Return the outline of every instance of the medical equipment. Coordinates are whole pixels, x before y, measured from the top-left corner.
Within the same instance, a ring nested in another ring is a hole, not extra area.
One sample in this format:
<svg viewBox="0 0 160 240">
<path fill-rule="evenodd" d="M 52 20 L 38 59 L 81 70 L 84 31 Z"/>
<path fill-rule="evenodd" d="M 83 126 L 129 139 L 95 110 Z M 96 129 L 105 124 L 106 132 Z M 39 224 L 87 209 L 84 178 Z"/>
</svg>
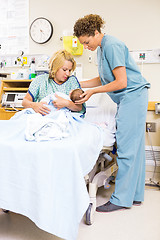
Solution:
<svg viewBox="0 0 160 240">
<path fill-rule="evenodd" d="M 134 59 L 137 63 L 160 63 L 160 49 L 153 49 L 149 50 L 144 50 L 130 51 L 130 53 Z"/>
<path fill-rule="evenodd" d="M 29 79 L 29 73 L 28 69 L 25 69 L 21 68 L 20 70 L 13 72 L 11 72 L 11 79 L 13 80 L 20 79 L 18 80 L 25 79 Z"/>
<path fill-rule="evenodd" d="M 155 103 L 155 112 L 156 114 L 160 113 L 160 103 Z"/>
<path fill-rule="evenodd" d="M 60 38 L 60 40 L 63 40 L 63 45 L 64 49 L 71 53 L 73 55 L 82 55 L 83 53 L 83 46 L 79 41 L 77 37 L 73 36 L 73 33 L 69 31 L 64 31 L 63 33 L 63 37 Z"/>
<path fill-rule="evenodd" d="M 2 97 L 2 107 L 15 108 L 23 108 L 22 103 L 23 99 L 26 94 L 27 93 L 21 92 L 5 92 Z"/>
</svg>

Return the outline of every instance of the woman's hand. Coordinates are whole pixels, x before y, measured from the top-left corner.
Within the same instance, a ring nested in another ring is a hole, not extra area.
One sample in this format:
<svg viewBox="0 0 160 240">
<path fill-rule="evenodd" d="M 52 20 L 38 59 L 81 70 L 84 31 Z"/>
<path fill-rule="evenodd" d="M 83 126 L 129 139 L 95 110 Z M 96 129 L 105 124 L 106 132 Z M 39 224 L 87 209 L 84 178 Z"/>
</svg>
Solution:
<svg viewBox="0 0 160 240">
<path fill-rule="evenodd" d="M 36 102 L 32 105 L 34 106 L 32 107 L 34 111 L 43 115 L 45 115 L 49 113 L 50 111 L 49 107 L 48 109 L 46 105 L 48 104 L 45 102 Z"/>
<path fill-rule="evenodd" d="M 55 108 L 57 108 L 57 110 L 60 110 L 61 108 L 68 107 L 69 102 L 68 104 L 69 100 L 67 100 L 59 96 L 55 93 L 56 100 L 53 100 L 52 102 Z"/>
<path fill-rule="evenodd" d="M 27 92 L 25 97 L 24 98 L 22 102 L 22 104 L 24 107 L 25 108 L 31 108 L 36 112 L 41 114 L 44 115 L 48 114 L 50 111 L 50 109 L 46 107 L 47 103 L 45 102 L 33 102 L 33 100 L 30 94 Z"/>
<path fill-rule="evenodd" d="M 87 90 L 80 96 L 81 98 L 81 100 L 75 101 L 75 104 L 82 104 L 88 100 L 94 93 L 93 89 L 89 89 L 91 90 Z"/>
<path fill-rule="evenodd" d="M 81 111 L 82 109 L 82 104 L 76 105 L 73 101 L 65 99 L 61 97 L 56 94 L 55 93 L 56 100 L 55 100 L 52 102 L 53 104 L 57 109 L 57 110 L 61 110 L 60 109 L 65 107 L 72 111 L 77 112 L 77 111 Z"/>
</svg>

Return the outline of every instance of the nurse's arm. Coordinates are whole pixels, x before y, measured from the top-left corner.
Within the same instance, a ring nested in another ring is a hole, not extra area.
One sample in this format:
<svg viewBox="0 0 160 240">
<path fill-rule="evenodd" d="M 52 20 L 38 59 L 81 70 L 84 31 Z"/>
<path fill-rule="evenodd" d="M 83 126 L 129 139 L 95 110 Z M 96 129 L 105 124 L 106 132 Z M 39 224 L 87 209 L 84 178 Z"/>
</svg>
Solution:
<svg viewBox="0 0 160 240">
<path fill-rule="evenodd" d="M 101 82 L 99 75 L 98 77 L 88 80 L 84 81 L 80 81 L 81 88 L 90 88 L 97 87 L 102 85 Z"/>
<path fill-rule="evenodd" d="M 96 93 L 106 92 L 110 92 L 119 90 L 123 89 L 127 87 L 127 79 L 126 68 L 123 66 L 119 67 L 117 67 L 112 71 L 114 76 L 115 76 L 115 80 L 107 84 L 93 89 L 93 94 Z"/>
<path fill-rule="evenodd" d="M 87 101 L 93 94 L 106 92 L 110 92 L 119 90 L 123 89 L 127 87 L 127 81 L 126 68 L 124 67 L 118 67 L 113 70 L 114 77 L 115 75 L 115 79 L 114 81 L 102 86 L 96 87 L 88 90 L 84 92 L 81 96 L 82 99 L 78 101 L 74 102 L 77 104 L 81 104 Z"/>
</svg>

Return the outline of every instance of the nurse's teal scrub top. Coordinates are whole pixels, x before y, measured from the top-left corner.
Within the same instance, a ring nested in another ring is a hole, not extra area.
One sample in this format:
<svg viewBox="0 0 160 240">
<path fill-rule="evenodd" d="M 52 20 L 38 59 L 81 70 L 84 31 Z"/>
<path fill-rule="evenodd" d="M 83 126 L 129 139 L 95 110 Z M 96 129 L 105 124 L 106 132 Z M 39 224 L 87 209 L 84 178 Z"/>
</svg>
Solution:
<svg viewBox="0 0 160 240">
<path fill-rule="evenodd" d="M 121 99 L 126 93 L 146 87 L 149 89 L 150 85 L 142 75 L 137 65 L 130 54 L 128 49 L 124 43 L 115 37 L 108 35 L 104 35 L 104 36 L 101 43 L 101 47 L 97 47 L 97 51 L 98 69 L 100 78 L 102 83 L 102 85 L 104 85 L 111 82 L 115 80 L 115 78 L 112 72 L 113 69 L 120 66 L 124 66 L 126 67 L 127 79 L 127 87 L 124 89 L 112 92 L 108 92 L 108 94 L 112 99 L 112 100 L 118 104 L 119 104 Z"/>
</svg>

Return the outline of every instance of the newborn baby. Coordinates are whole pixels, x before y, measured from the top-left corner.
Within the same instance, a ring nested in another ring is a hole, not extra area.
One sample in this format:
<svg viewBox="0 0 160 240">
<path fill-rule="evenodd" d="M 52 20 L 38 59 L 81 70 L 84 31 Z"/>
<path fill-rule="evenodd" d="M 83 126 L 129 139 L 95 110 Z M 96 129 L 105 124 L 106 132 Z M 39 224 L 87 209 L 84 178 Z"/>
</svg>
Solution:
<svg viewBox="0 0 160 240">
<path fill-rule="evenodd" d="M 69 97 L 67 94 L 60 92 L 56 92 L 52 94 L 50 94 L 45 97 L 40 101 L 43 102 L 47 102 L 48 106 L 46 107 L 48 107 L 52 110 L 56 110 L 56 109 L 52 103 L 52 100 L 53 102 L 56 98 L 55 94 L 56 94 L 61 97 L 68 100 L 72 100 L 74 103 L 76 100 L 80 100 L 81 99 L 80 96 L 84 91 L 83 90 L 78 88 L 79 89 L 75 89 L 73 90 L 69 93 Z M 67 108 L 62 108 L 65 109 Z"/>
<path fill-rule="evenodd" d="M 81 97 L 79 96 L 83 95 L 81 94 L 85 92 L 83 90 L 78 88 L 79 89 L 75 89 L 70 92 L 70 99 L 74 102 L 81 99 Z"/>
</svg>

